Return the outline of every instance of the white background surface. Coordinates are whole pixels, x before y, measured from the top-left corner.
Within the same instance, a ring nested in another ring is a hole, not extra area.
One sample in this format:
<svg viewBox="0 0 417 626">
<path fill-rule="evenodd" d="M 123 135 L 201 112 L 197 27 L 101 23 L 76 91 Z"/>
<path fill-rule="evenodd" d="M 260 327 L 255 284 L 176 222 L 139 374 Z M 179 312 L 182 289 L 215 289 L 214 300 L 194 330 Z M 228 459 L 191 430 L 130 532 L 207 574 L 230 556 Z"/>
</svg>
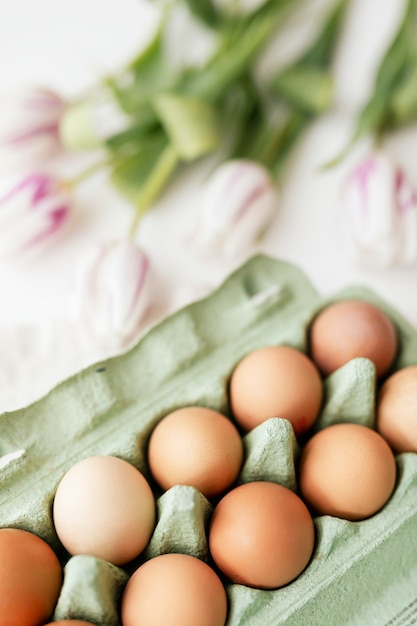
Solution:
<svg viewBox="0 0 417 626">
<path fill-rule="evenodd" d="M 290 165 L 281 193 L 275 221 L 259 249 L 274 256 L 296 262 L 325 296 L 351 284 L 367 284 L 398 309 L 410 321 L 417 326 L 417 268 L 364 269 L 354 264 L 345 247 L 340 215 L 341 185 L 348 170 L 368 147 L 361 143 L 342 165 L 324 174 L 318 172 L 318 167 L 338 152 L 349 136 L 355 112 L 369 94 L 376 66 L 396 27 L 404 4 L 402 0 L 353 0 L 335 64 L 336 86 L 336 108 L 314 125 L 300 143 Z M 69 341 L 67 322 L 72 296 L 71 281 L 75 260 L 95 242 L 125 235 L 130 224 L 131 208 L 108 184 L 104 175 L 98 175 L 78 189 L 75 200 L 76 215 L 66 236 L 49 254 L 30 263 L 13 264 L 2 262 L 0 266 L 1 305 L 0 314 L 0 409 L 13 409 L 38 397 L 58 381 L 96 358 L 97 354 L 83 352 L 80 338 Z M 21 86 L 39 84 L 56 89 L 69 98 L 80 95 L 106 73 L 114 71 L 135 54 L 152 29 L 155 17 L 152 7 L 138 0 L 0 0 L 0 97 Z M 199 187 L 207 168 L 204 163 L 192 167 L 188 174 L 175 182 L 164 197 L 145 218 L 137 239 L 150 256 L 163 303 L 160 312 L 169 312 L 182 303 L 204 294 L 215 285 L 241 260 L 196 260 L 183 243 L 184 232 L 198 200 Z M 390 139 L 386 147 L 403 167 L 417 187 L 417 129 L 416 125 Z M 303 20 L 296 31 L 279 36 L 271 53 L 286 59 L 295 48 L 301 47 L 316 14 L 327 3 L 310 0 Z"/>
</svg>

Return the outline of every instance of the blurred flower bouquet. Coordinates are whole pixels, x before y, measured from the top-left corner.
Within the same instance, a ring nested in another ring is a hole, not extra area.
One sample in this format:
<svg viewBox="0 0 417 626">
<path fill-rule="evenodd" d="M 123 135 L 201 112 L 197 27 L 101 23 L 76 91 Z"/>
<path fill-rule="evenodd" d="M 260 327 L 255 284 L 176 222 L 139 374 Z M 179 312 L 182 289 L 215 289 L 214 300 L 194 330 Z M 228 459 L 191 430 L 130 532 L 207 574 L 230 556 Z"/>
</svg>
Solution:
<svg viewBox="0 0 417 626">
<path fill-rule="evenodd" d="M 257 68 L 267 46 L 301 3 L 290 0 L 263 0 L 246 7 L 242 2 L 216 2 L 212 0 L 174 0 L 158 4 L 159 24 L 148 43 L 131 62 L 93 87 L 87 97 L 68 103 L 50 89 L 27 89 L 4 110 L 0 130 L 0 155 L 9 167 L 26 167 L 21 179 L 0 198 L 2 232 L 0 252 L 17 256 L 51 243 L 64 229 L 71 214 L 71 208 L 77 185 L 101 168 L 107 171 L 111 181 L 132 205 L 131 226 L 125 241 L 100 243 L 84 262 L 76 292 L 83 295 L 79 310 L 90 319 L 91 337 L 107 345 L 111 336 L 121 348 L 132 340 L 151 299 L 149 260 L 134 241 L 143 216 L 165 190 L 173 175 L 197 160 L 210 156 L 217 165 L 207 180 L 196 207 L 194 222 L 183 237 L 193 254 L 232 255 L 251 250 L 272 221 L 277 209 L 276 188 L 296 141 L 314 118 L 325 112 L 332 104 L 331 65 L 347 2 L 337 0 L 324 19 L 314 41 L 287 67 L 272 70 L 267 78 L 259 78 Z M 61 151 L 82 151 L 94 154 L 94 162 L 70 180 L 58 179 L 53 167 L 53 157 Z"/>
<path fill-rule="evenodd" d="M 87 96 L 70 103 L 48 89 L 26 89 L 18 99 L 11 100 L 0 118 L 0 158 L 23 175 L 0 199 L 0 252 L 17 256 L 47 245 L 65 231 L 78 184 L 97 171 L 105 169 L 114 185 L 132 205 L 131 225 L 124 241 L 99 242 L 77 272 L 78 312 L 87 322 L 91 341 L 118 349 L 133 342 L 153 296 L 151 262 L 135 241 L 144 214 L 166 190 L 172 177 L 196 161 L 210 156 L 214 166 L 196 203 L 194 219 L 183 239 L 195 255 L 232 256 L 253 250 L 273 219 L 278 207 L 277 191 L 294 148 L 313 120 L 327 112 L 333 104 L 332 64 L 349 1 L 333 0 L 314 38 L 299 55 L 284 67 L 273 64 L 267 76 L 260 76 L 259 67 L 266 49 L 304 2 L 291 0 L 259 0 L 255 2 L 208 0 L 155 1 L 159 14 L 159 25 L 144 48 L 123 68 L 94 85 Z M 347 226 L 361 258 L 384 264 L 395 262 L 411 263 L 417 261 L 417 199 L 404 175 L 386 155 L 370 154 L 349 177 L 345 194 Z M 379 141 L 387 133 L 415 120 L 417 110 L 416 0 L 407 0 L 404 16 L 394 40 L 381 63 L 371 99 L 359 116 L 352 142 L 330 166 L 340 161 L 357 140 L 373 134 Z M 70 180 L 58 178 L 53 168 L 54 156 L 62 151 L 91 153 L 94 161 Z"/>
</svg>

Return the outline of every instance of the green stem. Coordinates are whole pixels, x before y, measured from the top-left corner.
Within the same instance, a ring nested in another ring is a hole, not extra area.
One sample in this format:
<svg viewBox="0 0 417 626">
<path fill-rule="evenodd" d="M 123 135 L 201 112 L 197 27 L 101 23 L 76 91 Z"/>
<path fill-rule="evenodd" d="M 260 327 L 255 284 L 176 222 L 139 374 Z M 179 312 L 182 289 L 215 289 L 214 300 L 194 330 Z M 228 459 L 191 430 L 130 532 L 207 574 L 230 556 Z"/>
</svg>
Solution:
<svg viewBox="0 0 417 626">
<path fill-rule="evenodd" d="M 92 164 L 83 170 L 78 173 L 70 179 L 65 180 L 65 186 L 69 188 L 73 188 L 77 186 L 100 170 L 111 165 L 115 159 L 110 158 L 106 158 Z"/>
<path fill-rule="evenodd" d="M 141 219 L 146 210 L 150 207 L 160 194 L 173 173 L 179 162 L 179 158 L 177 152 L 170 143 L 163 151 L 152 171 L 140 195 L 136 208 L 133 220 L 129 232 L 129 237 L 134 238 Z"/>
<path fill-rule="evenodd" d="M 244 73 L 248 71 L 248 67 L 253 61 L 275 31 L 278 23 L 283 17 L 287 8 L 294 3 L 294 0 L 277 0 L 269 10 L 256 16 L 253 20 L 239 29 L 239 34 L 235 33 L 231 40 L 227 37 L 205 69 L 189 76 L 183 88 L 189 95 L 215 103 L 223 94 L 225 89 Z"/>
<path fill-rule="evenodd" d="M 291 113 L 287 113 L 285 119 L 280 122 L 277 122 L 264 124 L 258 132 L 254 144 L 250 153 L 250 157 L 254 160 L 262 164 L 269 169 L 271 169 L 273 163 L 276 158 L 277 154 L 280 150 L 287 134 L 289 128 L 292 124 L 292 117 Z"/>
<path fill-rule="evenodd" d="M 385 130 L 382 126 L 381 128 L 377 129 L 372 139 L 372 141 L 373 147 L 375 151 L 382 151 L 385 140 Z"/>
<path fill-rule="evenodd" d="M 275 145 L 275 159 L 272 165 L 272 167 L 276 180 L 279 180 L 284 176 L 285 168 L 300 137 L 313 118 L 295 110 L 291 115 L 281 134 L 278 138 L 280 140 L 279 151 Z"/>
</svg>

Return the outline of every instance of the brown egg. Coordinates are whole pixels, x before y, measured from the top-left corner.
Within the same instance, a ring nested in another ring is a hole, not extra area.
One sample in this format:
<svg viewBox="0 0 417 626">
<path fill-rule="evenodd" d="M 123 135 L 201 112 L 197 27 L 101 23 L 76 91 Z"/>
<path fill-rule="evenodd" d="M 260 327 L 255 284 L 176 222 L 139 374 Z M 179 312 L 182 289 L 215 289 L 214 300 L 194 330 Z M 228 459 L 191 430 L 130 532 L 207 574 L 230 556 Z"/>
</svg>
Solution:
<svg viewBox="0 0 417 626">
<path fill-rule="evenodd" d="M 153 531 L 155 520 L 155 500 L 150 487 L 143 475 L 134 466 L 123 460 L 112 456 L 92 456 L 84 459 L 72 466 L 64 476 L 57 488 L 53 506 L 53 518 L 57 534 L 65 548 L 72 554 L 87 554 L 107 560 L 116 565 L 122 565 L 136 557 L 146 546 Z"/>
<path fill-rule="evenodd" d="M 227 614 L 227 601 L 225 589 L 215 571 L 201 560 L 184 554 L 164 554 L 148 561 L 134 572 L 129 580 L 122 597 L 121 616 L 123 626 L 193 626 L 224 626 Z"/>
<path fill-rule="evenodd" d="M 405 452 L 417 452 L 417 364 L 399 370 L 388 378 L 381 387 L 378 397 L 376 425 L 378 431 L 388 442 L 396 453 Z"/>
<path fill-rule="evenodd" d="M 220 500 L 213 513 L 209 533 L 209 546 L 212 557 L 221 571 L 233 582 L 257 588 L 272 589 L 285 585 L 295 579 L 307 566 L 313 551 L 315 536 L 313 521 L 307 508 L 300 498 L 290 490 L 276 483 L 259 481 L 243 484 L 228 493 Z"/>
<path fill-rule="evenodd" d="M 317 433 L 311 438 L 302 451 L 299 463 L 299 487 L 303 498 L 318 514 L 327 514 L 354 521 L 364 519 L 379 511 L 389 498 L 394 488 L 396 477 L 396 467 L 394 455 L 385 440 L 376 432 L 368 427 L 351 423 L 344 423 L 330 426 Z"/>
<path fill-rule="evenodd" d="M 190 485 L 198 489 L 208 498 L 219 495 L 235 481 L 242 465 L 243 453 L 243 443 L 237 430 L 230 420 L 220 413 L 211 409 L 199 407 L 186 407 L 174 411 L 161 420 L 152 433 L 149 444 L 148 455 L 149 464 L 153 477 L 166 490 L 176 484 Z"/>
<path fill-rule="evenodd" d="M 301 435 L 313 424 L 318 415 L 321 406 L 323 390 L 320 375 L 315 365 L 304 353 L 287 346 L 273 346 L 255 350 L 242 359 L 233 372 L 230 381 L 230 398 L 231 408 L 236 420 L 246 430 L 250 430 L 272 416 L 284 418 L 292 423 L 296 435 Z"/>
<path fill-rule="evenodd" d="M 390 319 L 382 310 L 367 302 L 356 300 L 344 300 L 333 304 L 321 311 L 313 321 L 310 331 L 310 349 L 312 358 L 324 375 L 328 375 L 352 359 L 358 357 L 364 357 L 370 359 L 375 364 L 378 378 L 386 373 L 394 361 L 398 348 L 398 340 L 394 325 Z"/>
<path fill-rule="evenodd" d="M 62 584 L 63 575 L 61 566 L 57 557 L 49 545 L 36 535 L 23 530 L 4 528 L 0 530 L 0 624 L 7 626 L 39 626 L 51 617 L 58 599 Z"/>
</svg>

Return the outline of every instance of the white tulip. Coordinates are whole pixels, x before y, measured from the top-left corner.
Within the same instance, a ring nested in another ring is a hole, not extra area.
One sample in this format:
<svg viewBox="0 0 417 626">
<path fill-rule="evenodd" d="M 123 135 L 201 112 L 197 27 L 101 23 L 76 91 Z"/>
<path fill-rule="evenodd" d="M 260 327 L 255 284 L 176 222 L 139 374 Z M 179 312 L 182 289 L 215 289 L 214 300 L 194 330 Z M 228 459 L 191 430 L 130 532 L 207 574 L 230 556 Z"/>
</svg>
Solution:
<svg viewBox="0 0 417 626">
<path fill-rule="evenodd" d="M 263 234 L 271 222 L 276 210 L 277 200 L 276 190 L 268 171 L 261 165 L 253 161 L 241 159 L 228 161 L 219 166 L 208 180 L 194 206 L 195 218 L 190 235 L 190 241 L 194 247 L 204 252 L 218 255 L 233 256 L 250 251 Z"/>
<path fill-rule="evenodd" d="M 358 261 L 371 266 L 382 267 L 393 265 L 411 265 L 417 262 L 417 195 L 403 171 L 393 163 L 387 155 L 382 153 L 375 153 L 360 163 L 348 177 L 343 195 L 344 212 L 353 252 Z"/>
<path fill-rule="evenodd" d="M 0 104 L 0 163 L 3 170 L 12 167 L 38 167 L 42 161 L 55 155 L 60 148 L 59 135 L 59 123 L 66 106 L 66 104 L 60 96 L 52 91 L 41 88 L 27 88 L 5 98 Z"/>
<path fill-rule="evenodd" d="M 33 172 L 23 177 L 0 197 L 0 256 L 17 258 L 40 249 L 52 242 L 66 224 L 71 212 L 71 204 L 69 196 L 62 182 L 49 174 Z"/>
<path fill-rule="evenodd" d="M 75 316 L 85 325 L 92 344 L 108 348 L 122 348 L 131 342 L 135 337 L 151 302 L 152 291 L 149 260 L 143 251 L 131 241 L 113 241 L 98 246 L 90 250 L 77 268 L 75 278 Z"/>
</svg>

